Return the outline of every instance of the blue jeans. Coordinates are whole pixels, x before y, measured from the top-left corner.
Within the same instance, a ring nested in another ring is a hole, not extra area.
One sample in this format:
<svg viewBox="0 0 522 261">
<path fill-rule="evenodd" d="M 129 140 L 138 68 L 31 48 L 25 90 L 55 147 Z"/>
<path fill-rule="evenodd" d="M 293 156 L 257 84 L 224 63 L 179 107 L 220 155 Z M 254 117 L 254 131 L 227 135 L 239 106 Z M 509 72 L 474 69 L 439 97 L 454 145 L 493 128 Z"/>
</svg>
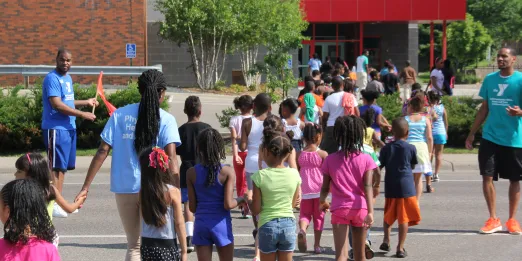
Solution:
<svg viewBox="0 0 522 261">
<path fill-rule="evenodd" d="M 297 238 L 296 231 L 296 222 L 295 218 L 275 218 L 261 226 L 258 231 L 259 248 L 262 253 L 266 254 L 273 253 L 279 251 L 289 251 L 293 252 L 295 248 L 296 238 Z"/>
<path fill-rule="evenodd" d="M 352 248 L 352 228 L 351 225 L 349 228 L 349 232 L 348 236 L 350 248 Z M 370 229 L 367 229 L 367 235 L 366 239 L 368 243 L 369 241 L 371 246 L 370 236 L 369 238 L 370 234 Z"/>
</svg>

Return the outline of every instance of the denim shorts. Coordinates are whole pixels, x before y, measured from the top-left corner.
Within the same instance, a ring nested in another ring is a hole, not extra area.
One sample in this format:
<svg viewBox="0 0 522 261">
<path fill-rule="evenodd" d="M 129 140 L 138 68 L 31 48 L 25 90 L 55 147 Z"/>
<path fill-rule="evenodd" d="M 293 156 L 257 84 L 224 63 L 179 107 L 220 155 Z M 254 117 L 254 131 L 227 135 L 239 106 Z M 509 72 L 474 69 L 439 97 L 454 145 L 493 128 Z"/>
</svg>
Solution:
<svg viewBox="0 0 522 261">
<path fill-rule="evenodd" d="M 261 226 L 258 231 L 259 248 L 261 252 L 265 254 L 274 253 L 278 251 L 292 252 L 295 250 L 296 234 L 296 222 L 295 218 L 291 218 L 275 218 Z"/>
</svg>

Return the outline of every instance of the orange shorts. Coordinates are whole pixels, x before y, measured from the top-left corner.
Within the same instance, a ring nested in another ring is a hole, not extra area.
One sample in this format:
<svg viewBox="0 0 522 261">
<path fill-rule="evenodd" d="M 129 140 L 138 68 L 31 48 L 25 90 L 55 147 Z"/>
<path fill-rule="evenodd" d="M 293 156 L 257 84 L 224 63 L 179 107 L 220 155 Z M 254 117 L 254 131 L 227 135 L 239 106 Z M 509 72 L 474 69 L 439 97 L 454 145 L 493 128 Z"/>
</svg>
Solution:
<svg viewBox="0 0 522 261">
<path fill-rule="evenodd" d="M 387 224 L 391 226 L 397 219 L 399 224 L 403 224 L 408 223 L 409 226 L 414 226 L 419 224 L 421 220 L 420 209 L 417 200 L 415 196 L 407 198 L 385 198 L 384 220 Z"/>
</svg>

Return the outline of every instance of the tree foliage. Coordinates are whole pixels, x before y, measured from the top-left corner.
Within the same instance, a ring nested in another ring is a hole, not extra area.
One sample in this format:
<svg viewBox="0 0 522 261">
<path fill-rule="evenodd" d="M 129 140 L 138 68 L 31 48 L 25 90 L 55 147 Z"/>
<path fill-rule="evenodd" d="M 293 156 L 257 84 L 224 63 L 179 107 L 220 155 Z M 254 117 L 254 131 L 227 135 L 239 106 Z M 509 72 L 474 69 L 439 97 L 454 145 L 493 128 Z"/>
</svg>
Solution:
<svg viewBox="0 0 522 261">
<path fill-rule="evenodd" d="M 489 34 L 493 37 L 494 43 L 498 46 L 504 41 L 520 41 L 522 38 L 522 0 L 468 0 L 468 11 L 476 20 L 481 22 L 486 27 Z"/>
<path fill-rule="evenodd" d="M 475 21 L 472 15 L 468 14 L 467 13 L 465 21 L 454 22 L 449 25 L 447 29 L 449 46 L 448 44 L 448 56 L 452 58 L 457 64 L 457 68 L 461 69 L 468 65 L 472 64 L 481 60 L 485 59 L 487 50 L 491 47 L 492 39 L 485 28 L 480 21 Z"/>
<path fill-rule="evenodd" d="M 198 86 L 203 89 L 208 89 L 213 88 L 215 84 L 221 77 L 223 71 L 225 58 L 228 51 L 230 40 L 233 34 L 236 23 L 235 14 L 229 5 L 229 1 L 221 0 L 157 0 L 156 4 L 156 8 L 165 16 L 165 20 L 161 23 L 160 32 L 160 36 L 179 45 L 186 44 L 192 59 L 192 68 L 196 77 Z"/>
</svg>

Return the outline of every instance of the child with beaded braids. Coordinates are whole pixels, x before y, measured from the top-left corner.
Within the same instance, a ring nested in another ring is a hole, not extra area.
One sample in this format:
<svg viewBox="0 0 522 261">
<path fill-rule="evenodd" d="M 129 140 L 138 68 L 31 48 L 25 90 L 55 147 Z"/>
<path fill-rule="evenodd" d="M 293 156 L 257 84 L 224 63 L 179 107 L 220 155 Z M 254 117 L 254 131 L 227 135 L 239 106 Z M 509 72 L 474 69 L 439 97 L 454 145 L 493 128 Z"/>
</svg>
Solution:
<svg viewBox="0 0 522 261">
<path fill-rule="evenodd" d="M 352 235 L 354 258 L 358 261 L 365 260 L 365 239 L 367 230 L 373 223 L 373 205 L 372 176 L 373 170 L 377 167 L 371 156 L 362 152 L 366 127 L 363 120 L 354 116 L 345 116 L 337 118 L 333 132 L 335 140 L 341 147 L 339 151 L 329 155 L 324 161 L 322 168 L 324 175 L 320 197 L 321 209 L 325 210 L 330 208 L 332 215 L 331 220 L 332 224 L 337 261 L 345 261 L 348 257 L 348 226 L 352 227 Z M 325 201 L 330 191 L 332 195 L 332 201 L 331 206 Z"/>
<path fill-rule="evenodd" d="M 197 256 L 199 261 L 212 261 L 213 245 L 216 245 L 220 261 L 232 261 L 234 256 L 234 239 L 232 229 L 232 224 L 230 210 L 236 207 L 244 201 L 243 198 L 233 199 L 233 191 L 235 183 L 235 174 L 233 168 L 221 165 L 221 161 L 226 159 L 225 148 L 223 139 L 220 133 L 216 129 L 209 128 L 204 130 L 198 135 L 197 142 L 197 151 L 200 163 L 191 168 L 187 172 L 187 182 L 190 210 L 195 213 L 196 218 L 195 221 L 193 244 L 197 246 L 196 249 Z"/>
<path fill-rule="evenodd" d="M 253 175 L 252 178 L 254 184 L 252 209 L 253 215 L 259 215 L 259 227 L 258 231 L 260 255 L 262 261 L 276 260 L 276 258 L 281 261 L 291 261 L 295 247 L 296 235 L 295 231 L 296 227 L 296 223 L 293 212 L 293 208 L 297 205 L 300 189 L 301 179 L 297 170 L 293 168 L 285 167 L 284 161 L 293 150 L 290 140 L 285 133 L 268 128 L 265 128 L 263 132 L 263 139 L 260 153 L 268 166 L 268 168 L 260 170 Z"/>
<path fill-rule="evenodd" d="M 314 253 L 321 254 L 322 250 L 320 246 L 320 242 L 324 224 L 324 217 L 325 213 L 319 209 L 319 199 L 323 176 L 321 170 L 321 166 L 328 153 L 319 149 L 322 136 L 322 129 L 320 125 L 313 123 L 307 123 L 303 132 L 303 139 L 305 146 L 303 150 L 299 153 L 298 160 L 298 164 L 302 182 L 301 186 L 302 196 L 300 207 L 299 223 L 300 231 L 298 235 L 298 247 L 301 252 L 306 252 L 307 248 L 306 235 L 306 229 L 313 219 L 314 239 Z"/>
</svg>

